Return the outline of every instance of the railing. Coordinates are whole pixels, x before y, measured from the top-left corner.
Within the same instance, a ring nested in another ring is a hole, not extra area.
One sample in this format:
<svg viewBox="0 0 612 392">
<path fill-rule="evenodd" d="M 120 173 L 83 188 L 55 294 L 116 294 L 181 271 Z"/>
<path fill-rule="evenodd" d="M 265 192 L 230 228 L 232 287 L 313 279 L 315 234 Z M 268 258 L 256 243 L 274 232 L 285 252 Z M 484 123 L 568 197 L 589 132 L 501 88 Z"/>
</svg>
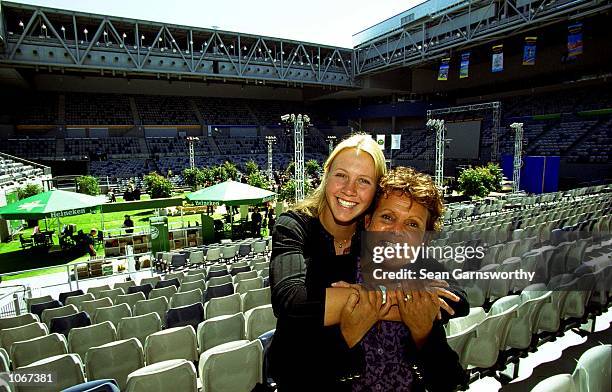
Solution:
<svg viewBox="0 0 612 392">
<path fill-rule="evenodd" d="M 6 290 L 0 297 L 0 317 L 9 317 L 18 315 L 22 313 L 25 309 L 25 302 L 24 298 L 28 288 L 24 285 L 14 285 L 10 286 L 4 286 L 0 288 Z"/>
</svg>

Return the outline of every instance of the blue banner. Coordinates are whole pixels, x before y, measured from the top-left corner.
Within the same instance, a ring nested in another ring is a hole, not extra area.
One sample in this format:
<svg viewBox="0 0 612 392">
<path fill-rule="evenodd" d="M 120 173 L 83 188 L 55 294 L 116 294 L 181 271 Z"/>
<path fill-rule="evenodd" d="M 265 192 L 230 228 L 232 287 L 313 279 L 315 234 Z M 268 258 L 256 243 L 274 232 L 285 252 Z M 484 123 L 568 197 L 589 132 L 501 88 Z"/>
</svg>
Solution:
<svg viewBox="0 0 612 392">
<path fill-rule="evenodd" d="M 460 69 L 459 76 L 460 79 L 464 78 L 468 78 L 469 74 L 469 66 L 470 52 L 466 52 L 461 55 Z"/>
<path fill-rule="evenodd" d="M 525 37 L 523 60 L 522 65 L 535 65 L 536 55 L 536 45 L 537 37 Z"/>
<path fill-rule="evenodd" d="M 493 46 L 492 51 L 492 72 L 502 72 L 504 68 L 503 48 L 503 44 L 499 45 Z"/>
<path fill-rule="evenodd" d="M 567 44 L 568 52 L 568 57 L 571 58 L 576 57 L 583 53 L 582 28 L 582 23 L 577 23 L 568 27 L 568 40 Z"/>
<path fill-rule="evenodd" d="M 448 79 L 450 58 L 445 58 L 441 60 L 441 62 L 439 70 L 438 81 L 447 81 Z"/>
</svg>

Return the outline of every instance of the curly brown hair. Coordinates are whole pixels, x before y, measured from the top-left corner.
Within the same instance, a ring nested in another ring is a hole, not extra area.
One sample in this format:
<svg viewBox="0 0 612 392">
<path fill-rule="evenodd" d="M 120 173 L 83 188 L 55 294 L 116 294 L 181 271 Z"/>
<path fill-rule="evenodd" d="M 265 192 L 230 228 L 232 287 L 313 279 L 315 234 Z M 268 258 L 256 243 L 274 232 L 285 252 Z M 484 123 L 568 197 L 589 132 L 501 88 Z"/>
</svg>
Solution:
<svg viewBox="0 0 612 392">
<path fill-rule="evenodd" d="M 431 177 L 412 168 L 408 167 L 396 167 L 381 177 L 374 202 L 372 205 L 374 209 L 377 205 L 380 198 L 394 192 L 402 192 L 418 203 L 424 206 L 429 212 L 429 217 L 426 226 L 426 230 L 431 231 L 441 231 L 443 223 L 442 217 L 444 212 L 443 198 Z"/>
</svg>

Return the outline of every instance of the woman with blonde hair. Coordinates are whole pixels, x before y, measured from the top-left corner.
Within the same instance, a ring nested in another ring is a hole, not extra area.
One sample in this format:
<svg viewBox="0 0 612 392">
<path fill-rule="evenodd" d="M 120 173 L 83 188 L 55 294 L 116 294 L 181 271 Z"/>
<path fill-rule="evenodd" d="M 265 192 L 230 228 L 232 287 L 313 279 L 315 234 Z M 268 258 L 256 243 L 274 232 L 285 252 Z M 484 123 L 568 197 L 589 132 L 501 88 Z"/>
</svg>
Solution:
<svg viewBox="0 0 612 392">
<path fill-rule="evenodd" d="M 386 172 L 384 153 L 370 135 L 356 134 L 339 143 L 325 162 L 321 184 L 309 197 L 278 218 L 273 233 L 273 250 L 270 268 L 270 279 L 273 309 L 278 320 L 275 334 L 269 351 L 271 372 L 281 391 L 310 390 L 351 390 L 349 380 L 360 371 L 363 358 L 358 342 L 378 319 L 378 313 L 382 305 L 381 292 L 360 292 L 359 310 L 340 321 L 340 314 L 346 302 L 348 288 L 331 288 L 332 283 L 340 281 L 355 283 L 360 246 L 359 235 L 363 227 L 363 217 L 373 201 L 379 180 Z"/>
</svg>

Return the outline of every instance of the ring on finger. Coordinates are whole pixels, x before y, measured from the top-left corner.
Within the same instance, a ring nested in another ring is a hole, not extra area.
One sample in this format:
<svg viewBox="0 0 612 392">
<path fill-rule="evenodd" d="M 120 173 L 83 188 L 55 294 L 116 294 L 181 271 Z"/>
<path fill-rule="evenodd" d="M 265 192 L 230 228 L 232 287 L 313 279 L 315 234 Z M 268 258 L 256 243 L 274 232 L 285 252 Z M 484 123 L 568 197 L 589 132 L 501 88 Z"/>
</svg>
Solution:
<svg viewBox="0 0 612 392">
<path fill-rule="evenodd" d="M 412 295 L 410 294 L 406 294 L 404 298 L 404 301 L 407 302 L 412 300 Z"/>
</svg>

